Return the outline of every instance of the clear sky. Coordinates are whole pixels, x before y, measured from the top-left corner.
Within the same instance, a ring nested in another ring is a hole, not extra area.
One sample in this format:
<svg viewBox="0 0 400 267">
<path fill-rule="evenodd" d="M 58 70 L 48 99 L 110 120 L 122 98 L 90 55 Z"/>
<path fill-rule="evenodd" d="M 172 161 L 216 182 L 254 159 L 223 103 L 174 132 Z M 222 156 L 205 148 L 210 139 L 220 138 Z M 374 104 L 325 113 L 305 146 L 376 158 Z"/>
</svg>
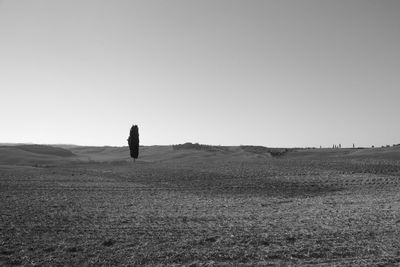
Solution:
<svg viewBox="0 0 400 267">
<path fill-rule="evenodd" d="M 0 142 L 67 143 L 86 145 L 127 145 L 126 139 L 132 124 L 139 124 L 141 144 L 147 145 L 192 142 L 220 145 L 248 144 L 281 147 L 306 146 L 331 146 L 335 144 L 364 146 L 400 143 L 400 1 L 396 0 L 291 0 L 262 1 L 242 0 L 158 0 L 127 1 L 111 0 L 0 0 Z"/>
</svg>

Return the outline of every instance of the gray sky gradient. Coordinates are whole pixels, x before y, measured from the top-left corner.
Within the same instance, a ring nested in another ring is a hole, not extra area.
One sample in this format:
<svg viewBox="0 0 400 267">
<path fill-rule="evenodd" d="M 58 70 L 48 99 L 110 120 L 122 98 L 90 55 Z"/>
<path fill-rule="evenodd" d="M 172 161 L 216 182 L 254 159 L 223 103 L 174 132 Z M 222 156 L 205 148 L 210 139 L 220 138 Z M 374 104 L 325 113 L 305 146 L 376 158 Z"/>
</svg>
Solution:
<svg viewBox="0 0 400 267">
<path fill-rule="evenodd" d="M 250 144 L 281 147 L 302 146 L 330 146 L 334 144 L 367 146 L 400 143 L 400 124 L 397 120 L 400 110 L 400 1 L 337 0 L 247 1 L 219 0 L 144 1 L 67 0 L 0 0 L 0 142 L 70 143 L 86 145 L 125 145 L 131 124 L 139 124 L 141 144 L 174 144 L 188 141 L 212 144 L 231 145 Z"/>
</svg>

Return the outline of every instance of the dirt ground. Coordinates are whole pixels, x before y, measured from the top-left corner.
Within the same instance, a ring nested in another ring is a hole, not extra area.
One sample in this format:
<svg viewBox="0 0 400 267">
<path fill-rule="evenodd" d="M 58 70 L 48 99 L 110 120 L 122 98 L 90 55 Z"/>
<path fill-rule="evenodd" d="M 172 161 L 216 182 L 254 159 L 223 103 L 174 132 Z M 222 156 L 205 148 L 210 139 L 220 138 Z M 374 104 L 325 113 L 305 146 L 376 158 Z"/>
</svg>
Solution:
<svg viewBox="0 0 400 267">
<path fill-rule="evenodd" d="M 0 265 L 95 266 L 127 265 L 132 266 L 297 266 L 394 266 L 400 264 L 400 163 L 396 161 L 374 161 L 341 159 L 308 160 L 277 158 L 261 158 L 248 161 L 216 160 L 211 158 L 207 160 L 156 162 L 72 163 L 55 166 L 24 167 L 20 166 L 0 166 Z"/>
</svg>

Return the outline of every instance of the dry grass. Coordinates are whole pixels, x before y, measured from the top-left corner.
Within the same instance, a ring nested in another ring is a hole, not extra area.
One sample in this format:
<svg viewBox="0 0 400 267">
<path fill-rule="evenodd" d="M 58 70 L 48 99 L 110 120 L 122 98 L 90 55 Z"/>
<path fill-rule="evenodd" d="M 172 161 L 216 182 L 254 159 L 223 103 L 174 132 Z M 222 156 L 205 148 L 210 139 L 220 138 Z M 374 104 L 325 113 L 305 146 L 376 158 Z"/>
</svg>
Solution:
<svg viewBox="0 0 400 267">
<path fill-rule="evenodd" d="M 213 266 L 236 265 L 248 266 L 289 265 L 331 265 L 387 266 L 400 264 L 400 182 L 399 178 L 400 166 L 397 162 L 329 159 L 319 160 L 281 159 L 256 158 L 248 161 L 223 157 L 217 158 L 187 161 L 176 160 L 154 163 L 138 162 L 134 164 L 125 162 L 105 163 L 77 163 L 47 168 L 0 168 L 0 265 L 71 265 L 194 266 Z"/>
</svg>

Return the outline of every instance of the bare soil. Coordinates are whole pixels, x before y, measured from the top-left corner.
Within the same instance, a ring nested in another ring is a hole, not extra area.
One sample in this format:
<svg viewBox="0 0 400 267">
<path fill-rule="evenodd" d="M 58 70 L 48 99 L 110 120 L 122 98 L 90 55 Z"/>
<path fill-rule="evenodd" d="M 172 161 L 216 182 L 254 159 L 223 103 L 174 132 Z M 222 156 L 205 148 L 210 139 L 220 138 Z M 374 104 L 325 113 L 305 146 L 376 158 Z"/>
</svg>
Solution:
<svg viewBox="0 0 400 267">
<path fill-rule="evenodd" d="M 400 265 L 400 163 L 396 161 L 329 158 L 320 160 L 260 157 L 249 160 L 231 160 L 228 158 L 205 160 L 154 162 L 74 163 L 40 167 L 0 166 L 0 265 L 49 266 L 106 266 L 115 265 L 138 266 L 265 266 L 309 265 L 328 266 L 391 266 Z"/>
</svg>

